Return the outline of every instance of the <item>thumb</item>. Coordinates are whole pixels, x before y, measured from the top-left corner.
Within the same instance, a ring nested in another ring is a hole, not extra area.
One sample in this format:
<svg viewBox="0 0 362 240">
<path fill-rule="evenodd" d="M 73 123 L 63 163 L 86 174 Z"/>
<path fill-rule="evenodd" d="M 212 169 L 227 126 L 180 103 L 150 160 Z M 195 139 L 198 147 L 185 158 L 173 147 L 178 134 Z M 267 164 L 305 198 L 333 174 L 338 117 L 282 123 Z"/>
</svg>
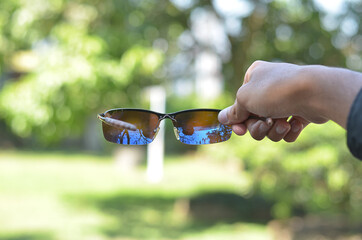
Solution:
<svg viewBox="0 0 362 240">
<path fill-rule="evenodd" d="M 235 124 L 244 122 L 249 117 L 250 113 L 246 108 L 245 105 L 247 99 L 249 94 L 248 87 L 249 84 L 243 84 L 238 90 L 237 94 L 236 95 L 236 99 L 233 105 L 227 108 L 226 108 L 220 112 L 218 118 L 221 123 L 226 124 Z"/>
<path fill-rule="evenodd" d="M 237 103 L 237 101 L 231 106 L 226 108 L 221 111 L 220 112 L 218 116 L 218 121 L 219 119 L 220 123 L 227 124 L 235 124 L 244 122 L 249 116 L 250 114 L 246 109 Z"/>
</svg>

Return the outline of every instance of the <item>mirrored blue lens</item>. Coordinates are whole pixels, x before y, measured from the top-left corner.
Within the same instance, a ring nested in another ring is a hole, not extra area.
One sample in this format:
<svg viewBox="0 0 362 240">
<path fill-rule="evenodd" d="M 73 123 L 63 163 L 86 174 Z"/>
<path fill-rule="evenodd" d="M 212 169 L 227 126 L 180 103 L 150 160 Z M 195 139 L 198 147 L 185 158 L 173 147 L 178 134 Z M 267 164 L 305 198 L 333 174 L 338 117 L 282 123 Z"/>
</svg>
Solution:
<svg viewBox="0 0 362 240">
<path fill-rule="evenodd" d="M 219 111 L 203 110 L 199 110 L 197 111 L 192 111 L 182 112 L 176 115 L 174 125 L 177 130 L 178 138 L 182 143 L 194 145 L 217 143 L 225 141 L 229 139 L 232 133 L 231 126 L 220 124 L 217 117 Z"/>
<path fill-rule="evenodd" d="M 144 145 L 148 144 L 152 142 L 155 136 L 155 134 L 146 136 L 143 130 L 139 129 L 134 131 L 125 129 L 117 129 L 108 125 L 104 123 L 103 124 L 103 132 L 108 134 L 104 135 L 105 139 L 111 142 L 124 145 Z"/>
<path fill-rule="evenodd" d="M 206 127 L 195 127 L 194 129 L 194 133 L 190 135 L 189 133 L 185 132 L 183 128 L 182 127 L 178 127 L 179 139 L 182 143 L 194 145 L 198 145 L 216 143 L 225 141 L 229 139 L 232 133 L 231 127 L 224 125 L 220 124 L 219 126 L 204 128 Z"/>
<path fill-rule="evenodd" d="M 151 143 L 154 139 L 156 135 L 159 123 L 159 119 L 157 115 L 151 112 L 138 110 L 132 110 L 126 109 L 124 110 L 117 110 L 106 112 L 105 115 L 107 117 L 119 120 L 132 124 L 136 126 L 137 130 L 130 130 L 121 128 L 117 128 L 109 125 L 103 122 L 102 124 L 104 137 L 107 140 L 114 143 L 126 145 L 143 145 Z"/>
</svg>

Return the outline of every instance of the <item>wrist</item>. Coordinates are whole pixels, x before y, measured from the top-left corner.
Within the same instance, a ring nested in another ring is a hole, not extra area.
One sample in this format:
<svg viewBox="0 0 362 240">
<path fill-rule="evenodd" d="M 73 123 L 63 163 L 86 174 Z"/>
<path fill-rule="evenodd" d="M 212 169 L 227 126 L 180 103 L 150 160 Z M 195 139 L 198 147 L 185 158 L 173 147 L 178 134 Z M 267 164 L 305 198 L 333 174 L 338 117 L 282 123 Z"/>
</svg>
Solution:
<svg viewBox="0 0 362 240">
<path fill-rule="evenodd" d="M 309 98 L 306 102 L 307 104 L 306 109 L 309 109 L 314 118 L 313 122 L 318 123 L 328 120 L 332 120 L 345 128 L 350 108 L 357 94 L 362 86 L 362 74 L 345 69 L 328 67 L 316 65 L 305 66 L 305 72 L 307 76 L 305 78 L 306 84 L 309 94 Z"/>
<path fill-rule="evenodd" d="M 304 109 L 310 116 L 312 122 L 317 123 L 322 123 L 330 119 L 329 116 L 328 104 L 326 103 L 328 92 L 326 88 L 329 83 L 325 80 L 324 75 L 326 71 L 325 67 L 320 65 L 308 65 L 303 67 L 303 76 L 304 74 L 303 80 L 305 83 L 306 98 L 304 100 L 306 105 Z"/>
<path fill-rule="evenodd" d="M 327 110 L 325 105 L 322 100 L 325 98 L 322 95 L 323 85 L 321 77 L 318 76 L 322 70 L 323 66 L 309 65 L 303 66 L 298 66 L 293 82 L 294 88 L 290 93 L 291 94 L 289 99 L 293 102 L 295 107 L 293 115 L 302 117 L 311 122 L 318 123 L 322 123 L 326 122 L 327 118 Z"/>
</svg>

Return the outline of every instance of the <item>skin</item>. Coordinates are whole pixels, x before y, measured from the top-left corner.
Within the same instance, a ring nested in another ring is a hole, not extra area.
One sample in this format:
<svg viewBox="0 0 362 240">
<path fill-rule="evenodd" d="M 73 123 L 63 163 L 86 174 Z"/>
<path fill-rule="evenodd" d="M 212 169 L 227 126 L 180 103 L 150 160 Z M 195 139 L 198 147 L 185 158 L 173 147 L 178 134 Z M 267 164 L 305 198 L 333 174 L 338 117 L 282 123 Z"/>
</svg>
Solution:
<svg viewBox="0 0 362 240">
<path fill-rule="evenodd" d="M 287 63 L 273 63 L 261 61 L 255 61 L 246 72 L 243 85 L 238 90 L 236 96 L 235 103 L 231 106 L 223 110 L 219 114 L 219 121 L 224 124 L 231 124 L 234 132 L 238 135 L 244 135 L 248 130 L 254 139 L 261 140 L 266 136 L 273 141 L 279 141 L 283 139 L 287 142 L 294 142 L 298 137 L 302 130 L 310 123 L 314 123 L 321 124 L 331 120 L 335 122 L 344 128 L 346 128 L 349 111 L 355 98 L 362 86 L 362 73 L 352 71 L 345 69 L 314 65 L 301 66 Z M 254 119 L 248 119 L 251 114 L 263 117 L 269 117 L 273 119 L 273 125 L 268 125 L 265 121 Z"/>
</svg>

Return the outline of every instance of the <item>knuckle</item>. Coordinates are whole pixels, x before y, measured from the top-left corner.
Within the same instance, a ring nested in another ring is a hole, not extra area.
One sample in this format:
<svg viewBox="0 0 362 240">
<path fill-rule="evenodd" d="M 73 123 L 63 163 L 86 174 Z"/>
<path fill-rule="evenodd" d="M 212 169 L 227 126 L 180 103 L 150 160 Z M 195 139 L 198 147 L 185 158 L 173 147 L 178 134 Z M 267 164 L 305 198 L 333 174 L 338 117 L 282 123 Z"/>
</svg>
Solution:
<svg viewBox="0 0 362 240">
<path fill-rule="evenodd" d="M 257 60 L 255 61 L 251 64 L 250 69 L 254 69 L 259 66 L 265 63 L 266 62 L 261 60 Z"/>
<path fill-rule="evenodd" d="M 252 77 L 253 73 L 257 68 L 258 67 L 266 62 L 259 60 L 254 61 L 251 65 L 250 65 L 245 74 L 244 79 L 244 84 L 248 82 L 249 82 Z"/>
<path fill-rule="evenodd" d="M 262 124 L 261 120 L 251 119 L 247 121 L 247 126 L 251 136 L 256 140 L 260 141 L 261 140 L 265 138 L 268 134 L 269 129 L 266 128 L 261 125 Z"/>
<path fill-rule="evenodd" d="M 248 101 L 248 98 L 249 94 L 245 87 L 240 87 L 237 92 L 235 100 L 235 105 L 238 106 L 245 107 Z"/>
<path fill-rule="evenodd" d="M 259 60 L 255 60 L 251 65 L 251 66 L 255 66 L 254 67 L 264 62 L 265 61 Z"/>
<path fill-rule="evenodd" d="M 257 135 L 252 137 L 254 138 L 254 139 L 258 141 L 260 141 L 264 139 L 266 137 L 263 135 Z"/>
<path fill-rule="evenodd" d="M 266 135 L 261 133 L 258 131 L 254 129 L 253 128 L 250 132 L 250 134 L 254 139 L 259 141 L 264 139 Z"/>
<path fill-rule="evenodd" d="M 290 142 L 295 142 L 299 135 L 299 134 L 288 133 L 284 138 L 283 138 L 285 142 L 292 143 Z"/>
<path fill-rule="evenodd" d="M 230 110 L 229 112 L 230 116 L 229 117 L 234 120 L 237 119 L 238 114 L 237 113 L 237 107 L 234 105 Z"/>
<path fill-rule="evenodd" d="M 242 98 L 242 95 L 240 89 L 239 89 L 236 97 L 235 104 L 236 105 L 241 105 L 243 101 L 241 98 Z"/>
<path fill-rule="evenodd" d="M 282 138 L 283 137 L 277 136 L 268 136 L 269 139 L 274 142 L 279 142 Z"/>
<path fill-rule="evenodd" d="M 291 138 L 287 137 L 289 138 L 285 137 L 284 140 L 286 142 L 291 143 L 296 141 L 296 138 Z"/>
</svg>

